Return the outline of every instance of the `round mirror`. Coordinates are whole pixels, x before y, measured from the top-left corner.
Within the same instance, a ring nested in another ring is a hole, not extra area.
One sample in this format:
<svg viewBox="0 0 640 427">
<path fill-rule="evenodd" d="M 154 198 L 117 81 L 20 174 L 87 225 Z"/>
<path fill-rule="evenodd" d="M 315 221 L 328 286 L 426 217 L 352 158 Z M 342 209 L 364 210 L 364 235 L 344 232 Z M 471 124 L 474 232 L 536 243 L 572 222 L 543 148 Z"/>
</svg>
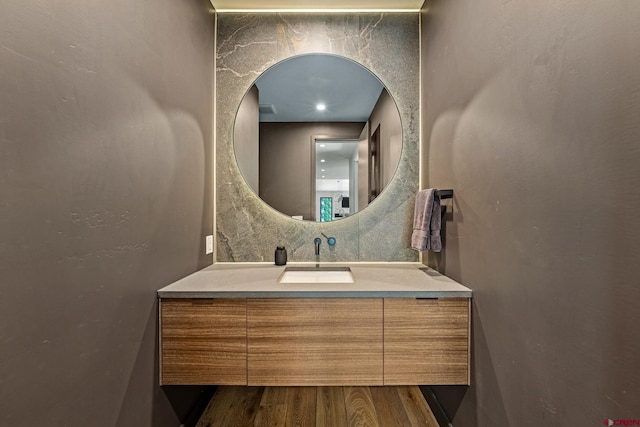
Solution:
<svg viewBox="0 0 640 427">
<path fill-rule="evenodd" d="M 402 131 L 399 112 L 395 103 L 378 78 L 362 65 L 343 57 L 325 54 L 309 54 L 289 58 L 269 68 L 257 79 L 244 96 L 237 113 L 234 128 L 234 150 L 239 169 L 250 188 L 265 202 L 278 211 L 292 218 L 323 222 L 333 221 L 350 216 L 363 209 L 374 200 L 391 180 L 397 168 L 402 148 Z"/>
</svg>

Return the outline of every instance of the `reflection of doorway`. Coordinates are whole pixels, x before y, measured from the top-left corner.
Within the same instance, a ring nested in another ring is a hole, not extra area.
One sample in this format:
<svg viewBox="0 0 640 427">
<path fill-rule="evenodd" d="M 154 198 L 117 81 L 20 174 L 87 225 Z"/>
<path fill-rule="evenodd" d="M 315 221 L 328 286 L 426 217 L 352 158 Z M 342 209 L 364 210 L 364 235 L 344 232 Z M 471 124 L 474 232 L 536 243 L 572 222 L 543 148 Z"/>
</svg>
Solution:
<svg viewBox="0 0 640 427">
<path fill-rule="evenodd" d="M 358 140 L 354 138 L 342 138 L 326 136 L 313 136 L 312 141 L 312 203 L 315 220 L 323 222 L 344 218 L 355 212 L 355 206 L 349 203 L 353 189 L 357 189 L 358 171 Z M 321 201 L 331 197 L 331 212 L 323 214 Z"/>
<path fill-rule="evenodd" d="M 379 194 L 381 190 L 380 175 L 381 164 L 380 147 L 380 126 L 379 124 L 375 131 L 371 135 L 369 142 L 369 193 L 368 200 L 370 204 Z"/>
</svg>

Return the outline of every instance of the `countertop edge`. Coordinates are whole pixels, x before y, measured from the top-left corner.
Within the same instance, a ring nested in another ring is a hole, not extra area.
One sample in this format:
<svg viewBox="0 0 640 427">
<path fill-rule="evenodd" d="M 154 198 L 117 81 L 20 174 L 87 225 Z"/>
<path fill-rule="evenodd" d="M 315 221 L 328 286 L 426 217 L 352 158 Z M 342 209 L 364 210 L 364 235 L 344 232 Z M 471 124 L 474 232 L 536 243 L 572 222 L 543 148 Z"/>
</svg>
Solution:
<svg viewBox="0 0 640 427">
<path fill-rule="evenodd" d="M 444 298 L 472 298 L 472 291 L 227 291 L 158 291 L 157 294 L 160 299 L 199 299 L 222 298 L 423 298 L 427 299 Z"/>
<path fill-rule="evenodd" d="M 371 264 L 365 265 L 344 263 L 331 265 L 351 267 L 356 280 L 354 284 L 322 283 L 296 284 L 279 284 L 279 278 L 286 268 L 269 265 L 251 266 L 214 265 L 206 267 L 156 291 L 159 298 L 209 299 L 214 298 L 425 298 L 472 298 L 472 290 L 450 278 L 426 266 L 413 264 L 398 266 Z"/>
</svg>

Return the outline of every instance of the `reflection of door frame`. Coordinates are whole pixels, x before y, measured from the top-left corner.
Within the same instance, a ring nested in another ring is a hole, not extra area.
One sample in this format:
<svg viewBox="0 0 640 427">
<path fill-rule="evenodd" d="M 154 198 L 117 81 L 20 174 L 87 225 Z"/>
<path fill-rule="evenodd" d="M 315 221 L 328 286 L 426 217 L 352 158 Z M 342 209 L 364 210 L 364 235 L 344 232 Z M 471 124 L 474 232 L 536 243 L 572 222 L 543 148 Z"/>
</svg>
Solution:
<svg viewBox="0 0 640 427">
<path fill-rule="evenodd" d="M 371 134 L 369 139 L 368 160 L 369 169 L 368 170 L 369 179 L 368 202 L 370 203 L 381 193 L 381 157 L 380 126 L 379 124 Z"/>
<path fill-rule="evenodd" d="M 336 141 L 350 141 L 359 142 L 359 136 L 343 136 L 321 135 L 311 135 L 311 150 L 310 148 L 311 158 L 311 186 L 310 184 L 311 192 L 311 209 L 313 216 L 312 220 L 317 222 L 320 218 L 316 218 L 317 206 L 316 199 L 316 143 L 319 141 L 327 142 Z"/>
<path fill-rule="evenodd" d="M 355 212 L 358 212 L 368 206 L 368 169 L 369 129 L 370 123 L 368 120 L 364 126 L 360 135 L 358 143 L 358 153 L 359 157 L 358 164 L 358 179 L 356 191 L 357 197 L 356 202 L 356 208 Z"/>
</svg>

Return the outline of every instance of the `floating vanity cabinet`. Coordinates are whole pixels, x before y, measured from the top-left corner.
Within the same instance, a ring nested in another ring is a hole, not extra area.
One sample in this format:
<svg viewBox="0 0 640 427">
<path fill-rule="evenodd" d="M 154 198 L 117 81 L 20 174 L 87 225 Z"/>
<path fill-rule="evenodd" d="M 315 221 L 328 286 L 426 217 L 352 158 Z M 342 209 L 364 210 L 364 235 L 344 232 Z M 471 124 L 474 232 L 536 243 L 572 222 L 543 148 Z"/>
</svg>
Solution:
<svg viewBox="0 0 640 427">
<path fill-rule="evenodd" d="M 440 299 L 386 298 L 384 302 L 384 385 L 411 385 L 418 384 L 441 385 L 469 385 L 469 324 L 470 300 L 465 298 Z"/>
<path fill-rule="evenodd" d="M 160 367 L 160 385 L 218 384 L 223 385 L 247 385 L 246 344 L 246 299 L 160 299 Z"/>
<path fill-rule="evenodd" d="M 366 298 L 302 298 L 298 299 L 247 299 L 248 384 L 278 386 L 383 385 L 383 300 Z"/>
<path fill-rule="evenodd" d="M 282 268 L 269 265 L 238 265 L 221 263 L 210 266 L 159 290 L 160 308 L 160 384 L 168 385 L 331 386 L 358 385 L 370 386 L 391 385 L 460 385 L 469 383 L 470 289 L 423 265 L 357 264 L 350 266 L 356 281 L 349 285 L 280 283 Z"/>
</svg>

